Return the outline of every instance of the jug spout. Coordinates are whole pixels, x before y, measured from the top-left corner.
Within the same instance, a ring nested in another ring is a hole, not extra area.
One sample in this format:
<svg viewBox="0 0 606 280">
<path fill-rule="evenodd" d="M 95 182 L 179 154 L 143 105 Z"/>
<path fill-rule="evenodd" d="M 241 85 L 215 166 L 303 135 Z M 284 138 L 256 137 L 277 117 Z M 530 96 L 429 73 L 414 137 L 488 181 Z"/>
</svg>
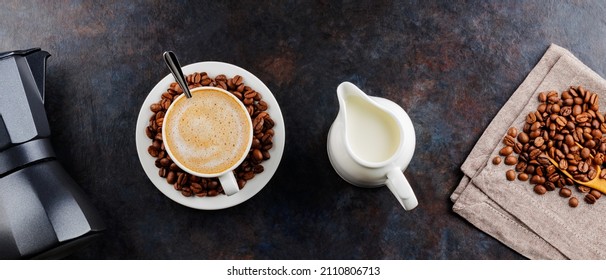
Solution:
<svg viewBox="0 0 606 280">
<path fill-rule="evenodd" d="M 357 96 L 365 99 L 370 98 L 364 92 L 351 82 L 343 82 L 338 86 L 337 91 L 338 100 L 341 108 L 339 109 L 343 109 L 346 104 L 346 99 L 350 96 Z"/>
</svg>

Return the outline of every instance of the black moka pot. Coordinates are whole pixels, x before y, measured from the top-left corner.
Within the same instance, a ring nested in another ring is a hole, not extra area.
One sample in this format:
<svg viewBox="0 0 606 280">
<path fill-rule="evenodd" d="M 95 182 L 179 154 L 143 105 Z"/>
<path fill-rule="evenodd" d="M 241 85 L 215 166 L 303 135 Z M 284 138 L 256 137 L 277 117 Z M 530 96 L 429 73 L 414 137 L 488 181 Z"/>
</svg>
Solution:
<svg viewBox="0 0 606 280">
<path fill-rule="evenodd" d="M 50 130 L 44 107 L 45 63 L 50 54 L 37 48 L 0 53 L 0 259 L 47 258 L 62 258 L 99 234 L 105 227 L 97 212 L 89 202 L 79 187 L 64 169 L 57 160 L 49 139 Z"/>
</svg>

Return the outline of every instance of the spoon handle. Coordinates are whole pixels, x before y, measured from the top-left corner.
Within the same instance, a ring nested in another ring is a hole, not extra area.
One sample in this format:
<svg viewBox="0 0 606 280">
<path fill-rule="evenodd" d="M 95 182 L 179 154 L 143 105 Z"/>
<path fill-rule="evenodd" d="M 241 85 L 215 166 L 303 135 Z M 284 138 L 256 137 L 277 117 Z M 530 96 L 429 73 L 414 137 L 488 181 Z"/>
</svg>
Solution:
<svg viewBox="0 0 606 280">
<path fill-rule="evenodd" d="M 185 78 L 182 72 L 181 67 L 179 63 L 175 54 L 171 51 L 166 51 L 163 55 L 165 61 L 167 65 L 174 77 L 176 81 L 182 89 L 185 94 L 187 98 L 191 98 L 192 96 L 190 91 L 185 81 Z"/>
</svg>

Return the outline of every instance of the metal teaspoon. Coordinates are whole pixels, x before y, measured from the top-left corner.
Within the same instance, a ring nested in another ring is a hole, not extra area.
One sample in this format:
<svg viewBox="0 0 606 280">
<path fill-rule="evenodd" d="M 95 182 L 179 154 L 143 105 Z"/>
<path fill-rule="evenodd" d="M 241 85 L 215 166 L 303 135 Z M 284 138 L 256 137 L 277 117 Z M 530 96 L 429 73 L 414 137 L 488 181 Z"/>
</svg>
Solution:
<svg viewBox="0 0 606 280">
<path fill-rule="evenodd" d="M 192 95 L 185 81 L 185 78 L 182 72 L 181 67 L 179 63 L 175 54 L 171 51 L 167 51 L 162 54 L 167 65 L 174 77 L 176 81 L 179 85 L 183 91 L 187 98 L 191 98 Z"/>
</svg>

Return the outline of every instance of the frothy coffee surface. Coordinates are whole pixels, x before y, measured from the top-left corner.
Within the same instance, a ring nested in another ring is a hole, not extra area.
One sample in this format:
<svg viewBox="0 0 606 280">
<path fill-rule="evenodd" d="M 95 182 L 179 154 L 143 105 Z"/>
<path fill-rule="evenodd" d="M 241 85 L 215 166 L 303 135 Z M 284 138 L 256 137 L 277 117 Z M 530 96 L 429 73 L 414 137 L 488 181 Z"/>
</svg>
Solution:
<svg viewBox="0 0 606 280">
<path fill-rule="evenodd" d="M 170 150 L 174 158 L 180 161 L 182 165 L 198 173 L 209 174 L 221 173 L 235 165 L 248 150 L 247 144 L 251 141 L 251 125 L 247 112 L 242 109 L 238 101 L 217 90 L 207 89 L 192 92 L 193 97 L 189 99 L 184 97 L 171 105 L 169 119 L 165 118 L 164 123 L 165 136 L 164 143 Z"/>
</svg>

